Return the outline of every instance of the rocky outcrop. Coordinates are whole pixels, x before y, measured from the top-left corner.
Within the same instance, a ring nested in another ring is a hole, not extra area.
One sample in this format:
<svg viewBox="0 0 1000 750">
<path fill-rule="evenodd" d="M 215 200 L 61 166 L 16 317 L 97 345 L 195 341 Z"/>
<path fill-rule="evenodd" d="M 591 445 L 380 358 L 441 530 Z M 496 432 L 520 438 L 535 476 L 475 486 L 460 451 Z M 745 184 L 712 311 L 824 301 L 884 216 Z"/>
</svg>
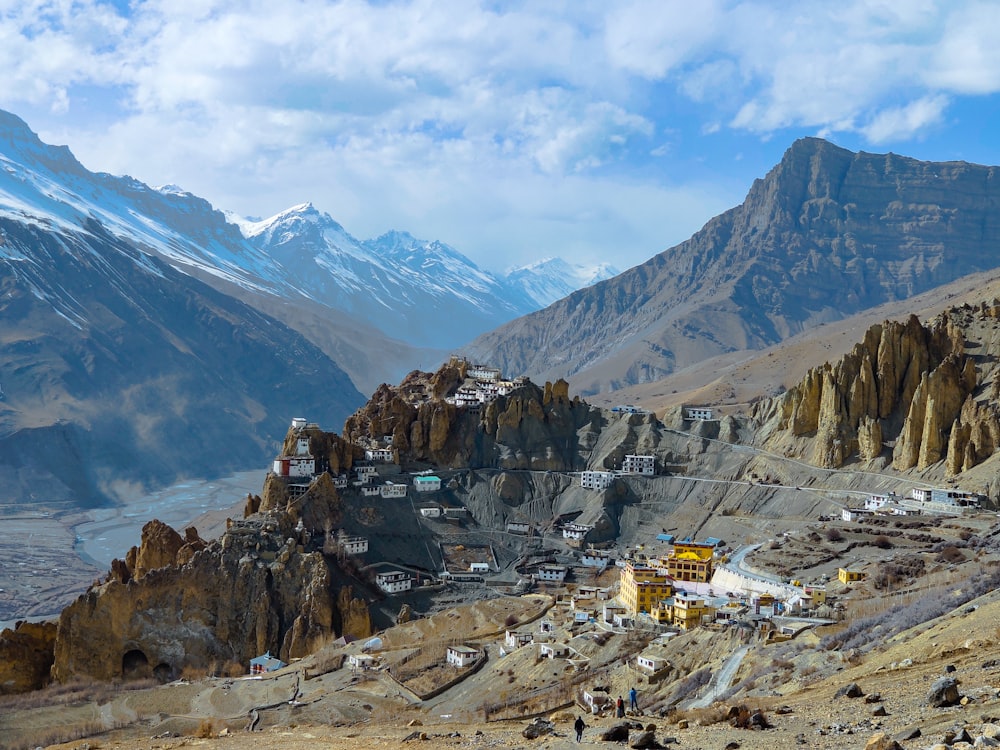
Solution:
<svg viewBox="0 0 1000 750">
<path fill-rule="evenodd" d="M 456 406 L 443 400 L 462 383 L 461 360 L 453 360 L 435 373 L 411 372 L 398 387 L 382 385 L 365 406 L 345 422 L 344 437 L 351 444 L 390 436 L 400 462 L 420 462 L 457 468 L 478 467 L 564 471 L 586 468 L 577 435 L 582 428 L 601 422 L 601 411 L 569 396 L 569 384 L 563 379 L 540 387 L 528 381 L 508 395 L 499 397 L 476 410 Z"/>
<path fill-rule="evenodd" d="M 817 465 L 835 469 L 850 460 L 873 461 L 885 456 L 897 470 L 924 469 L 941 463 L 949 477 L 968 470 L 992 456 L 1000 442 L 1000 410 L 996 407 L 1000 381 L 995 363 L 1000 346 L 991 339 L 999 308 L 996 302 L 950 309 L 925 325 L 912 315 L 906 322 L 887 321 L 868 330 L 862 342 L 838 362 L 811 369 L 802 381 L 779 397 L 757 404 L 751 414 L 760 428 L 758 442 L 779 450 L 799 452 Z"/>
<path fill-rule="evenodd" d="M 41 688 L 48 682 L 53 659 L 53 652 L 57 628 L 54 622 L 33 623 L 22 621 L 17 623 L 14 629 L 4 629 L 0 635 L 0 695 L 18 694 Z"/>
<path fill-rule="evenodd" d="M 115 564 L 106 581 L 93 587 L 61 613 L 54 649 L 53 678 L 62 681 L 81 674 L 104 680 L 152 674 L 167 680 L 188 667 L 209 670 L 234 663 L 241 664 L 267 650 L 285 660 L 307 655 L 332 636 L 347 634 L 361 638 L 373 632 L 366 603 L 354 596 L 347 574 L 313 545 L 303 544 L 303 533 L 289 514 L 271 511 L 232 523 L 220 540 L 205 544 L 192 529 L 183 537 L 157 520 L 143 528 L 142 544 L 131 551 L 126 561 Z"/>
</svg>

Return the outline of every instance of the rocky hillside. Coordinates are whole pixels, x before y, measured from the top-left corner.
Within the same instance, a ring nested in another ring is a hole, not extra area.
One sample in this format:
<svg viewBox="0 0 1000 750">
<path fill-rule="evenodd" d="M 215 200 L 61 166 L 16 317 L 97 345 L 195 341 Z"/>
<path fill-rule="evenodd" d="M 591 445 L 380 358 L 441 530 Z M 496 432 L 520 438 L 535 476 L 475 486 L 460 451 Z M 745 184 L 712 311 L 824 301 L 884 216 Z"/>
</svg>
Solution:
<svg viewBox="0 0 1000 750">
<path fill-rule="evenodd" d="M 997 406 L 1000 383 L 996 362 L 1000 347 L 996 334 L 1000 312 L 1000 302 L 995 300 L 975 306 L 969 305 L 948 309 L 923 325 L 915 316 L 904 322 L 889 321 L 871 327 L 851 352 L 836 362 L 813 368 L 800 383 L 779 397 L 756 404 L 751 417 L 760 425 L 756 442 L 773 450 L 793 451 L 818 466 L 836 468 L 855 461 L 878 467 L 892 466 L 896 471 L 933 471 L 947 478 L 969 471 L 993 458 L 1000 443 L 1000 411 Z M 989 481 L 989 494 L 996 494 L 996 479 Z"/>
<path fill-rule="evenodd" d="M 288 414 L 306 410 L 325 419 L 341 419 L 362 399 L 341 369 L 302 336 L 256 310 L 176 270 L 115 236 L 95 221 L 77 231 L 50 232 L 45 227 L 0 217 L 0 310 L 4 331 L 0 344 L 0 503 L 36 502 L 51 510 L 132 498 L 151 485 L 169 484 L 179 476 L 212 476 L 261 464 L 269 458 L 273 436 L 283 434 Z"/>
<path fill-rule="evenodd" d="M 753 184 L 743 204 L 713 219 L 689 240 L 616 277 L 570 295 L 545 310 L 521 318 L 477 339 L 468 349 L 470 356 L 543 380 L 567 376 L 584 395 L 658 379 L 698 361 L 727 352 L 761 348 L 809 328 L 893 300 L 902 299 L 973 272 L 1000 266 L 1000 193 L 993 168 L 962 163 L 929 163 L 898 156 L 848 152 L 820 139 L 810 138 L 795 142 L 769 175 Z"/>
<path fill-rule="evenodd" d="M 191 527 L 183 536 L 157 520 L 144 526 L 141 546 L 133 547 L 124 560 L 115 560 L 106 581 L 96 584 L 61 614 L 51 653 L 52 677 L 60 682 L 85 675 L 102 680 L 154 676 L 162 680 L 175 678 L 188 668 L 240 673 L 249 659 L 268 651 L 285 661 L 311 653 L 331 639 L 345 634 L 359 639 L 373 632 L 367 603 L 352 593 L 358 582 L 342 569 L 335 556 L 323 555 L 321 539 L 312 538 L 292 514 L 273 512 L 235 521 L 221 539 L 205 543 Z"/>
</svg>

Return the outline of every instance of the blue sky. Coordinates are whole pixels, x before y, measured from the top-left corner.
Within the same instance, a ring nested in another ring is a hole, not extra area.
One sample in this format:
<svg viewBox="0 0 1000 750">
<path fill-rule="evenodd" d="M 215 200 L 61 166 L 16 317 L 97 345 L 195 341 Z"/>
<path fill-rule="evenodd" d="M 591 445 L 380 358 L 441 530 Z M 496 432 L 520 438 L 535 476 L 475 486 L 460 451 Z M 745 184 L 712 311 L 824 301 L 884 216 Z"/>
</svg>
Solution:
<svg viewBox="0 0 1000 750">
<path fill-rule="evenodd" d="M 0 0 L 0 107 L 20 115 L 47 142 L 66 145 L 91 170 L 127 174 L 153 185 L 176 184 L 240 215 L 264 217 L 309 200 L 363 239 L 395 228 L 448 243 L 493 271 L 551 256 L 628 268 L 688 237 L 714 215 L 742 201 L 753 179 L 765 175 L 795 138 L 817 134 L 853 150 L 899 153 L 925 159 L 1000 164 L 1000 43 L 1000 3 L 899 0 L 771 2 L 643 0 L 480 2 L 473 0 L 393 2 L 138 0 Z"/>
</svg>

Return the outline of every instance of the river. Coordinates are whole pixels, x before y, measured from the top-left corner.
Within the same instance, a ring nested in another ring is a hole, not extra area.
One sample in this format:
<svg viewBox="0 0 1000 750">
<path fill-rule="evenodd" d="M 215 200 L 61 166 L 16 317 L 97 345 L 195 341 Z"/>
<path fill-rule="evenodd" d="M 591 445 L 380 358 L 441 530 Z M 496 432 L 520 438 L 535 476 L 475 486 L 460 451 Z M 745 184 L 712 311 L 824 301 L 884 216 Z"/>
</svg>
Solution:
<svg viewBox="0 0 1000 750">
<path fill-rule="evenodd" d="M 142 527 L 155 517 L 181 532 L 198 517 L 209 512 L 226 510 L 242 502 L 248 493 L 260 494 L 267 471 L 253 470 L 210 481 L 196 480 L 185 481 L 155 492 L 120 507 L 90 511 L 87 515 L 92 519 L 74 527 L 75 536 L 74 551 L 84 560 L 104 569 L 109 567 L 112 559 L 124 557 L 129 548 L 140 543 Z"/>
</svg>

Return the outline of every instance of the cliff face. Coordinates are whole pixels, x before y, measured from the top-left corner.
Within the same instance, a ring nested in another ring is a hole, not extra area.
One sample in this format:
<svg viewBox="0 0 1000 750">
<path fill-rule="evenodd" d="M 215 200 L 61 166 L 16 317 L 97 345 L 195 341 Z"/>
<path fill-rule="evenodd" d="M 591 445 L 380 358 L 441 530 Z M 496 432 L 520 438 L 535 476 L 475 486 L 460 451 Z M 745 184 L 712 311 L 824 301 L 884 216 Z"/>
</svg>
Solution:
<svg viewBox="0 0 1000 750">
<path fill-rule="evenodd" d="M 924 326 L 915 316 L 904 322 L 888 321 L 869 329 L 853 351 L 835 363 L 811 369 L 803 381 L 779 397 L 756 405 L 751 416 L 761 427 L 757 442 L 772 449 L 796 451 L 818 466 L 836 468 L 851 460 L 873 461 L 880 458 L 898 470 L 925 469 L 942 461 L 948 476 L 967 470 L 993 455 L 1000 436 L 1000 415 L 995 400 L 1000 383 L 995 362 L 1000 348 L 993 334 L 1000 311 L 997 301 L 974 307 L 953 308 Z"/>
<path fill-rule="evenodd" d="M 442 397 L 454 391 L 463 375 L 455 365 L 446 365 L 435 373 L 412 372 L 398 387 L 381 386 L 365 406 L 348 419 L 344 428 L 344 438 L 351 443 L 391 435 L 393 448 L 408 460 L 456 468 L 484 468 L 571 471 L 586 468 L 587 454 L 581 448 L 579 432 L 600 429 L 601 411 L 570 397 L 568 383 L 562 380 L 539 387 L 529 382 L 508 395 L 497 398 L 476 411 L 447 404 Z"/>
<path fill-rule="evenodd" d="M 105 680 L 152 674 L 165 679 L 178 675 L 186 666 L 201 669 L 221 668 L 234 662 L 242 664 L 267 650 L 285 660 L 306 655 L 331 636 L 342 634 L 364 637 L 372 632 L 366 604 L 353 596 L 346 575 L 319 551 L 308 551 L 309 539 L 286 513 L 262 513 L 232 524 L 220 540 L 206 544 L 189 528 L 185 538 L 157 520 L 144 526 L 141 545 L 131 550 L 124 561 L 116 561 L 106 582 L 96 585 L 61 613 L 55 645 L 52 677 L 61 681 L 82 674 Z"/>
<path fill-rule="evenodd" d="M 519 319 L 477 339 L 468 349 L 469 356 L 539 379 L 569 377 L 581 394 L 653 381 L 703 359 L 731 351 L 762 348 L 821 323 L 839 319 L 888 301 L 903 299 L 968 274 L 1000 265 L 1000 192 L 996 168 L 957 162 L 931 164 L 891 154 L 853 153 L 814 137 L 795 141 L 772 171 L 752 185 L 743 204 L 714 218 L 687 241 L 614 278 L 579 291 L 541 311 Z"/>
</svg>

